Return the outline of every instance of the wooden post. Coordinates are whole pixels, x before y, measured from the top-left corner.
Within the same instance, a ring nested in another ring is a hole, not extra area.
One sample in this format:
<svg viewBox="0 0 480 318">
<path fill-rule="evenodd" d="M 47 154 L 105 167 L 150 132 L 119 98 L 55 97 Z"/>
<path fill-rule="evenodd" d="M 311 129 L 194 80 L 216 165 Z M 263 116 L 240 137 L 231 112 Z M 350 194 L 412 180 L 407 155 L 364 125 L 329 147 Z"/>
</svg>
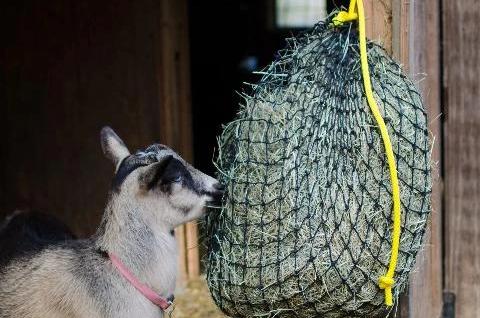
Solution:
<svg viewBox="0 0 480 318">
<path fill-rule="evenodd" d="M 194 160 L 193 153 L 191 107 L 190 70 L 190 64 L 188 32 L 188 14 L 187 1 L 172 1 L 175 3 L 177 15 L 179 19 L 177 34 L 178 43 L 177 70 L 179 78 L 178 92 L 181 107 L 179 108 L 180 128 L 179 132 L 181 147 L 184 157 L 191 162 Z M 188 278 L 193 279 L 200 275 L 200 258 L 198 244 L 198 227 L 196 222 L 189 222 L 185 227 L 185 255 L 187 267 Z"/>
<path fill-rule="evenodd" d="M 364 0 L 364 6 L 366 22 L 366 32 L 368 39 L 376 42 L 381 45 L 390 53 L 392 53 L 392 4 L 391 0 Z"/>
<path fill-rule="evenodd" d="M 443 182 L 441 177 L 442 125 L 441 111 L 440 36 L 440 8 L 437 0 L 419 0 L 411 1 L 403 0 L 398 2 L 393 19 L 395 27 L 401 34 L 393 36 L 398 39 L 398 51 L 394 53 L 408 69 L 410 74 L 421 91 L 428 113 L 429 127 L 433 141 L 432 152 L 433 173 L 432 202 L 432 211 L 429 228 L 424 239 L 424 248 L 418 255 L 415 269 L 410 278 L 409 299 L 409 317 L 417 318 L 428 317 L 436 318 L 441 316 L 443 275 L 442 270 L 442 194 Z"/>
<path fill-rule="evenodd" d="M 480 3 L 476 0 L 450 1 L 443 0 L 443 48 L 444 74 L 445 138 L 445 259 L 445 291 L 455 294 L 455 316 L 461 318 L 480 317 L 480 173 L 480 83 L 479 79 L 480 69 L 480 35 L 478 28 L 480 17 Z"/>
<path fill-rule="evenodd" d="M 393 1 L 392 6 L 392 54 L 394 58 L 401 62 L 405 72 L 409 71 L 408 70 L 409 64 L 409 53 L 410 45 L 409 40 L 410 34 L 410 30 L 409 26 L 414 24 L 416 21 L 410 21 L 410 10 L 414 11 L 414 6 L 410 6 L 410 1 L 402 0 L 397 1 Z"/>
<path fill-rule="evenodd" d="M 200 258 L 198 244 L 199 244 L 198 239 L 198 228 L 196 223 L 192 222 L 186 225 L 186 254 L 188 274 L 188 279 L 194 279 L 200 275 Z"/>
<path fill-rule="evenodd" d="M 159 17 L 158 26 L 160 30 L 156 48 L 157 58 L 161 61 L 156 64 L 162 67 L 157 70 L 159 90 L 160 119 L 163 124 L 160 128 L 160 133 L 163 142 L 175 148 L 187 161 L 192 162 L 193 160 L 190 82 L 189 71 L 190 67 L 189 58 L 187 0 L 159 0 L 158 13 Z M 176 233 L 180 251 L 179 262 L 180 286 L 188 278 L 199 276 L 199 262 L 197 224 L 192 222 L 177 229 Z"/>
</svg>

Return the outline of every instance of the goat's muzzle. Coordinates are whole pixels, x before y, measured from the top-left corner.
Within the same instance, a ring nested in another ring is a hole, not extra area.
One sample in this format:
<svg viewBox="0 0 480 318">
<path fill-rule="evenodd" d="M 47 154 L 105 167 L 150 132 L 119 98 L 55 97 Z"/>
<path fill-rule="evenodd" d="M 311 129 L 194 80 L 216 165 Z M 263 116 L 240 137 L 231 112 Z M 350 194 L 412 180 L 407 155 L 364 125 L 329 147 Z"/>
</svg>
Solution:
<svg viewBox="0 0 480 318">
<path fill-rule="evenodd" d="M 213 185 L 213 191 L 207 193 L 208 196 L 210 196 L 209 205 L 217 207 L 221 207 L 222 203 L 223 196 L 225 192 L 225 186 L 219 183 L 217 183 Z"/>
</svg>

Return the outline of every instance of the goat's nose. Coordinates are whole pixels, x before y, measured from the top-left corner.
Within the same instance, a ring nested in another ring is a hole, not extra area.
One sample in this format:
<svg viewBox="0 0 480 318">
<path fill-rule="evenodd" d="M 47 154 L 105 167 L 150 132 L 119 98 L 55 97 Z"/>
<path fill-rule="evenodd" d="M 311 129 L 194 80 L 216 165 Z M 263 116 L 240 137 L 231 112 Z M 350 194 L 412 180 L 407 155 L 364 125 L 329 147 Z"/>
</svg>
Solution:
<svg viewBox="0 0 480 318">
<path fill-rule="evenodd" d="M 212 186 L 214 190 L 210 193 L 210 195 L 212 200 L 211 201 L 214 205 L 221 206 L 223 197 L 225 190 L 225 186 L 220 183 L 216 183 Z"/>
</svg>

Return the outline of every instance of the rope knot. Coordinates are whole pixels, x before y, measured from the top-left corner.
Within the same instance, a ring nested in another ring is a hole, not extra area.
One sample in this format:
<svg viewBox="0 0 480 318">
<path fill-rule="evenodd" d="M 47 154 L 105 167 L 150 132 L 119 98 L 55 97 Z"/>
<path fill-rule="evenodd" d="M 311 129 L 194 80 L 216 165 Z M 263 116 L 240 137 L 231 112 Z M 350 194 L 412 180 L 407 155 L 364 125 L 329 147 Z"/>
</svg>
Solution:
<svg viewBox="0 0 480 318">
<path fill-rule="evenodd" d="M 356 20 L 358 19 L 358 16 L 356 12 L 352 12 L 340 11 L 337 15 L 337 16 L 333 18 L 333 22 L 334 26 L 339 26 L 343 24 L 344 23 Z"/>
<path fill-rule="evenodd" d="M 380 289 L 385 289 L 390 288 L 390 289 L 394 286 L 395 282 L 394 279 L 386 276 L 383 276 L 379 278 L 379 285 Z"/>
<path fill-rule="evenodd" d="M 394 279 L 390 277 L 385 276 L 381 276 L 379 279 L 379 288 L 385 290 L 385 302 L 387 306 L 393 306 L 393 300 L 392 289 L 395 283 Z"/>
</svg>

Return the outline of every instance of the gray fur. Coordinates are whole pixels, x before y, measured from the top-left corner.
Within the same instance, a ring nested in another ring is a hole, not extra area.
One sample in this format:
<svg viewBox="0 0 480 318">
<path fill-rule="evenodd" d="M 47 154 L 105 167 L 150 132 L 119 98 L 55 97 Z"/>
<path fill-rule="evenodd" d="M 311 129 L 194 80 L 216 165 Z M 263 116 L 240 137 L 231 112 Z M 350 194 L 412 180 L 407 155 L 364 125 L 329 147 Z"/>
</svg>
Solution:
<svg viewBox="0 0 480 318">
<path fill-rule="evenodd" d="M 103 128 L 101 135 L 102 147 L 107 157 L 111 159 L 117 172 L 122 162 L 128 157 L 132 159 L 142 158 L 150 151 L 150 161 L 143 162 L 127 175 L 116 191 L 111 191 L 102 221 L 96 234 L 90 239 L 59 242 L 11 260 L 6 266 L 0 269 L 0 318 L 14 318 L 67 317 L 84 318 L 163 317 L 162 311 L 143 296 L 119 274 L 102 251 L 115 253 L 139 279 L 165 298 L 174 293 L 177 268 L 177 245 L 171 232 L 177 226 L 201 216 L 207 203 L 219 197 L 221 190 L 216 180 L 193 168 L 168 147 L 157 145 L 131 156 L 122 140 L 109 128 Z M 181 181 L 165 184 L 160 180 L 161 185 L 147 190 L 142 183 L 167 156 L 172 156 L 183 164 L 191 179 L 188 187 Z"/>
</svg>

